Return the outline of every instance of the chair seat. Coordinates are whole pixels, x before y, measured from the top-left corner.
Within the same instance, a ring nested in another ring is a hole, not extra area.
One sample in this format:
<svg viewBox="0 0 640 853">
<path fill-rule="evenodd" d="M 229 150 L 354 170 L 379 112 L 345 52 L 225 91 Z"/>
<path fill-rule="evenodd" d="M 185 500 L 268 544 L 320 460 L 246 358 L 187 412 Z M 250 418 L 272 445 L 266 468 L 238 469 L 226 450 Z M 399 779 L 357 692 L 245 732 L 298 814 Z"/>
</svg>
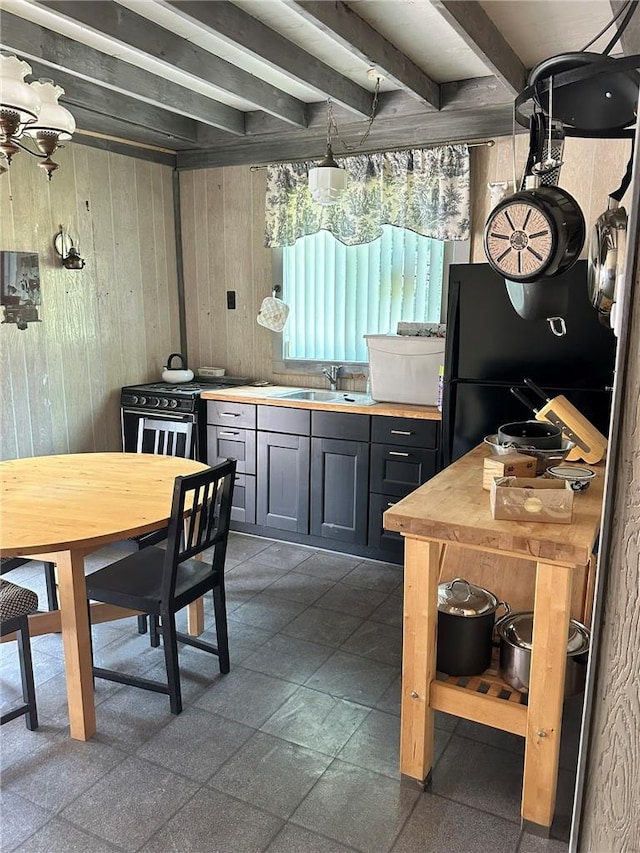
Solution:
<svg viewBox="0 0 640 853">
<path fill-rule="evenodd" d="M 165 553 L 164 549 L 153 546 L 149 546 L 140 551 L 135 552 L 89 575 L 86 580 L 88 598 L 132 609 L 140 609 L 143 601 L 147 612 L 160 615 L 163 605 L 161 591 Z M 180 599 L 183 594 L 211 575 L 211 565 L 195 559 L 189 559 L 180 564 L 177 573 L 175 599 Z"/>
<path fill-rule="evenodd" d="M 17 585 L 0 578 L 0 621 L 5 621 L 21 617 L 34 612 L 38 609 L 38 596 L 34 591 Z"/>
</svg>

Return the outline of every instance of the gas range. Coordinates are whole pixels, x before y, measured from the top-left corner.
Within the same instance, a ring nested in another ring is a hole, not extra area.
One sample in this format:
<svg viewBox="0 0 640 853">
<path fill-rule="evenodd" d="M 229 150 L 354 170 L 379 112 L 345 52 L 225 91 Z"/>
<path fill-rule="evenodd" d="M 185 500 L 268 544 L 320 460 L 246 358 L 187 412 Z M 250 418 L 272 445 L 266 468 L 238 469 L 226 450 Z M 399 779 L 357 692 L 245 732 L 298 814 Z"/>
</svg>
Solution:
<svg viewBox="0 0 640 853">
<path fill-rule="evenodd" d="M 182 413 L 188 413 L 195 412 L 199 406 L 199 398 L 202 391 L 209 390 L 218 390 L 227 387 L 235 387 L 247 384 L 248 379 L 241 377 L 220 377 L 210 381 L 198 380 L 181 384 L 174 384 L 165 382 L 147 383 L 123 387 L 121 391 L 121 408 L 134 408 L 138 410 L 165 410 Z"/>
</svg>

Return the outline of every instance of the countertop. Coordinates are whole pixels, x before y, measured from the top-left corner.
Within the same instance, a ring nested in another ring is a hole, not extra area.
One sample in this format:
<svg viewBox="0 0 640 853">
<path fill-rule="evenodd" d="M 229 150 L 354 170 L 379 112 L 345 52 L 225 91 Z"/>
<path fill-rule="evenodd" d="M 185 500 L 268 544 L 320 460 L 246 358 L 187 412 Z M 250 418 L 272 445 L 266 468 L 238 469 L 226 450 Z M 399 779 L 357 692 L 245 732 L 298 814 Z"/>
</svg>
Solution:
<svg viewBox="0 0 640 853">
<path fill-rule="evenodd" d="M 244 386 L 218 390 L 202 391 L 201 399 L 239 402 L 264 405 L 284 406 L 293 408 L 312 409 L 350 413 L 391 416 L 441 421 L 441 412 L 434 406 L 424 406 L 394 403 L 375 403 L 371 405 L 363 405 L 301 400 L 295 400 L 273 396 L 299 390 L 307 390 L 294 386 Z"/>
<path fill-rule="evenodd" d="M 385 529 L 444 542 L 534 559 L 540 559 L 570 565 L 587 565 L 599 529 L 604 485 L 604 463 L 587 466 L 598 474 L 586 492 L 575 492 L 572 523 L 566 524 L 494 520 L 491 514 L 489 493 L 482 488 L 483 460 L 492 453 L 484 444 L 478 446 L 386 511 L 384 515 Z"/>
</svg>

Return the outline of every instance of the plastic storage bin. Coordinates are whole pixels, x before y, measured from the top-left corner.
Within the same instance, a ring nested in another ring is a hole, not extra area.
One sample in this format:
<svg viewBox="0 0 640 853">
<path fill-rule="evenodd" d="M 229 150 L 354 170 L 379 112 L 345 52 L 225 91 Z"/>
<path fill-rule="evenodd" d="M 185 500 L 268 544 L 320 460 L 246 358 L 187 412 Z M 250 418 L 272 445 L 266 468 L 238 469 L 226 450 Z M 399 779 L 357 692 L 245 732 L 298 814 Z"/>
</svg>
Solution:
<svg viewBox="0 0 640 853">
<path fill-rule="evenodd" d="M 445 342 L 444 337 L 415 337 L 392 335 L 365 335 L 369 356 L 371 391 L 372 398 L 377 401 L 427 405 L 438 405 L 438 376 L 440 367 L 444 364 Z"/>
</svg>

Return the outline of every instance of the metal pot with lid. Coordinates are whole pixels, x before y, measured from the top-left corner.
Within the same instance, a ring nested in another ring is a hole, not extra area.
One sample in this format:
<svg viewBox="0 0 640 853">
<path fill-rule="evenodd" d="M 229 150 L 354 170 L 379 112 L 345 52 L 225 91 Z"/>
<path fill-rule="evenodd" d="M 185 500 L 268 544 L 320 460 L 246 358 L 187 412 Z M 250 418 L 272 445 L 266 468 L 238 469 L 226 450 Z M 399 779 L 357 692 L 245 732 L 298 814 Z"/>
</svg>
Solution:
<svg viewBox="0 0 640 853">
<path fill-rule="evenodd" d="M 456 578 L 438 585 L 438 595 L 437 670 L 452 675 L 476 675 L 482 673 L 490 666 L 493 644 L 493 634 L 496 612 L 499 606 L 504 607 L 507 614 L 511 611 L 509 605 L 498 600 L 493 593 L 462 578 Z"/>
<path fill-rule="evenodd" d="M 500 676 L 519 692 L 528 693 L 529 685 L 533 627 L 533 611 L 506 614 L 496 625 L 496 630 L 500 639 Z M 580 692 L 584 689 L 586 666 L 590 644 L 590 630 L 576 620 L 570 619 L 567 646 L 567 662 L 565 680 L 565 696 L 573 695 Z"/>
</svg>

